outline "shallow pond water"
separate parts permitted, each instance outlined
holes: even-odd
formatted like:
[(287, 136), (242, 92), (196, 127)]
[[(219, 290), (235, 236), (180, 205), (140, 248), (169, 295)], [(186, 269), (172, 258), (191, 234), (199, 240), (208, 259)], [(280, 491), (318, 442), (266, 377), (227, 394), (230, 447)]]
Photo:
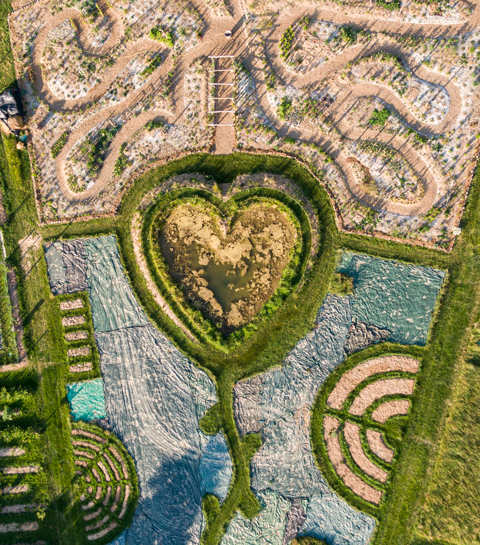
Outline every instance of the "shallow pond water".
[[(186, 246), (180, 241), (176, 244), (168, 244), (162, 236), (161, 244), (162, 253), (171, 268), (173, 264), (171, 248), (177, 253), (182, 245), (182, 253), (190, 269), (197, 272), (199, 276), (207, 281), (207, 288), (212, 291), (217, 302), (221, 305), (223, 312), (227, 313), (231, 310), (232, 304), (246, 298), (251, 294), (248, 285), (254, 278), (255, 272), (261, 270), (265, 265), (257, 259), (257, 253), (252, 240), (252, 249), (249, 256), (244, 256), (241, 262), (241, 267), (235, 266), (231, 263), (216, 261), (212, 255), (207, 265), (200, 264), (201, 259), (204, 255), (204, 249), (195, 243)], [(172, 273), (176, 279), (181, 280), (180, 274)]]

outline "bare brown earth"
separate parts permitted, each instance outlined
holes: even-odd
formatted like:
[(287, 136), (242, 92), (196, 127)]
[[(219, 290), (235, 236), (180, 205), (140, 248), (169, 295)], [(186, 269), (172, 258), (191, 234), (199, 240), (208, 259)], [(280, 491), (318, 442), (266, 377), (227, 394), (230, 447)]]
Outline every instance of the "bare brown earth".
[(344, 427), (344, 435), (352, 457), (362, 471), (371, 477), (383, 483), (387, 481), (388, 477), (388, 473), (373, 463), (366, 455), (363, 449), (360, 437), (360, 431), (358, 425), (348, 421), (346, 421)]
[(381, 459), (389, 463), (393, 462), (394, 455), (394, 451), (386, 445), (382, 433), (371, 429), (367, 429), (366, 434), (368, 443), (372, 452), (376, 455)]
[(85, 316), (81, 315), (77, 316), (75, 316), (69, 317), (67, 316), (62, 318), (62, 324), (65, 328), (66, 327), (83, 324), (87, 322), (86, 321)]
[(336, 418), (326, 415), (323, 422), (324, 432), (324, 437), (327, 447), (327, 454), (334, 467), (337, 474), (347, 487), (360, 497), (367, 501), (378, 505), (383, 494), (382, 491), (376, 489), (366, 483), (359, 477), (353, 473), (346, 463), (340, 445), (338, 435), (340, 428), (340, 421)]
[(344, 374), (336, 384), (327, 401), (327, 405), (332, 408), (340, 410), (343, 408), (343, 404), (350, 393), (362, 382), (370, 376), (377, 374), (395, 371), (400, 371), (414, 373), (418, 371), (419, 361), (411, 357), (401, 356), (383, 356), (381, 357), (369, 360), (358, 365)]
[(73, 310), (78, 309), (83, 307), (83, 300), (81, 299), (76, 299), (74, 300), (68, 301), (64, 301), (60, 303), (60, 310), (63, 311)]
[[(230, 226), (218, 217), (214, 218), (206, 211), (197, 206), (189, 205), (180, 205), (171, 212), (158, 235), (161, 247), (173, 277), (183, 285), (188, 299), (197, 306), (214, 322), (220, 324), (225, 331), (231, 331), (240, 327), (250, 321), (274, 292), (280, 279), (283, 269), (287, 264), (297, 236), (295, 229), (285, 214), (273, 206), (256, 205), (240, 213)], [(205, 277), (211, 265), (224, 265), (232, 267), (231, 281), (227, 289), (239, 291), (239, 280), (248, 273), (253, 254), (256, 264), (262, 264), (253, 274), (245, 288), (248, 294), (233, 302), (229, 308), (222, 307)]]
[(372, 412), (372, 419), (380, 423), (384, 423), (391, 417), (400, 415), (404, 415), (408, 414), (410, 403), (411, 402), (407, 399), (403, 400), (394, 400), (383, 403), (376, 409)]
[(349, 411), (350, 413), (358, 416), (363, 415), (366, 409), (376, 400), (388, 395), (394, 395), (399, 394), (408, 395), (412, 395), (415, 387), (415, 380), (411, 379), (395, 378), (389, 379), (382, 379), (368, 385), (363, 389), (355, 399), (350, 407)]

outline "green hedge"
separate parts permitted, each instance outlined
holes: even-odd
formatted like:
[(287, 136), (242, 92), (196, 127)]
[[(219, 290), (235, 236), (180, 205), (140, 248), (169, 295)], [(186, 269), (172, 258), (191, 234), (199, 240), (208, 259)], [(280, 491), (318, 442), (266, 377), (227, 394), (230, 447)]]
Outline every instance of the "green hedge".
[[(80, 373), (69, 373), (68, 381), (81, 381), (101, 377), (100, 366), (100, 360), (98, 350), (94, 336), (93, 320), (88, 292), (78, 292), (71, 294), (55, 296), (55, 302), (59, 318), (59, 325), (63, 332), (64, 348), (64, 355), (65, 359), (68, 363), (68, 369), (72, 365), (84, 362), (92, 362), (92, 370)], [(86, 323), (72, 326), (62, 326), (61, 322), (64, 317), (75, 316), (79, 315), (85, 316)], [(90, 346), (90, 354), (86, 356), (77, 356), (73, 358), (67, 356), (68, 349), (82, 347), (80, 346)], [(60, 310), (60, 303), (68, 301), (72, 301), (80, 298), (84, 304), (81, 308), (64, 311)], [(68, 341), (65, 338), (65, 334), (81, 330), (88, 332), (88, 338), (84, 340)]]
[[(197, 338), (211, 342), (221, 348), (222, 346), (231, 350), (243, 342), (257, 330), (259, 323), (269, 318), (278, 310), (290, 293), (298, 287), (308, 263), (311, 245), (311, 231), (308, 218), (302, 208), (292, 199), (275, 190), (253, 189), (240, 193), (225, 203), (208, 192), (188, 188), (171, 192), (156, 203), (146, 212), (142, 234), (143, 248), (151, 274), (164, 297), (176, 314)], [(193, 309), (186, 299), (181, 286), (173, 280), (169, 272), (169, 268), (156, 242), (156, 234), (161, 228), (170, 210), (184, 201), (202, 206), (207, 205), (206, 211), (224, 216), (234, 211), (237, 213), (253, 204), (262, 203), (281, 205), (296, 226), (299, 236), (296, 247), (292, 252), (289, 264), (285, 267), (275, 292), (253, 319), (239, 330), (225, 338), (213, 322), (204, 317), (201, 311)]]

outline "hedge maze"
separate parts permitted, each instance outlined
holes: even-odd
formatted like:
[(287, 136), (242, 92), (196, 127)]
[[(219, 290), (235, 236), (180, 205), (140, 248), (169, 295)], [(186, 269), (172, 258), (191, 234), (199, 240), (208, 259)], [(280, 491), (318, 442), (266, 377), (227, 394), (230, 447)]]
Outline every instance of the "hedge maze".
[(138, 487), (134, 465), (130, 457), (116, 436), (93, 425), (78, 424), (73, 427), (71, 433), (72, 443), (79, 488), (81, 492), (80, 499), (82, 509), (84, 513), (83, 518), (88, 541), (93, 541), (97, 543), (108, 543), (128, 525), (133, 515), (138, 497)]
[(340, 488), (336, 485), (337, 490), (348, 488), (358, 500), (353, 503), (374, 514), (372, 507), (380, 504), (387, 488), (390, 475), (395, 458), (395, 449), (398, 445), (404, 418), (409, 413), (410, 403), (409, 398), (414, 393), (416, 377), (419, 369), (419, 361), (411, 356), (389, 354), (365, 361), (352, 367), (346, 364), (332, 376), (319, 396), (320, 401), (316, 408), (322, 413), (318, 420), (322, 427), (311, 431), (319, 442), (319, 450), (330, 470), (326, 477), (341, 480)]

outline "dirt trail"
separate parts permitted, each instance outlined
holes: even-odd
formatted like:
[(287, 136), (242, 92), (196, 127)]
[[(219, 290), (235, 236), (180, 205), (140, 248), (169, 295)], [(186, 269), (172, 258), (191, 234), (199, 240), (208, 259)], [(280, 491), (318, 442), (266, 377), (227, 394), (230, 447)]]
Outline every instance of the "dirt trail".
[[(183, 74), (195, 60), (212, 55), (232, 55), (242, 60), (252, 75), (257, 91), (260, 106), (281, 136), (290, 135), (323, 145), (332, 155), (345, 175), (351, 191), (358, 200), (376, 208), (403, 215), (416, 215), (427, 212), (435, 201), (438, 192), (437, 173), (431, 172), (416, 150), (376, 131), (361, 131), (342, 122), (343, 112), (340, 105), (353, 98), (377, 96), (393, 107), (411, 127), (428, 135), (443, 134), (452, 127), (460, 114), (462, 101), (452, 77), (443, 76), (428, 70), (414, 61), (411, 51), (393, 44), (389, 38), (380, 34), (369, 44), (348, 49), (321, 66), (305, 74), (297, 74), (288, 71), (279, 56), (278, 43), (285, 29), (305, 14), (316, 20), (323, 20), (364, 28), (376, 33), (403, 34), (407, 32), (419, 36), (456, 36), (480, 25), (480, 3), (467, 21), (456, 24), (416, 24), (345, 13), (339, 9), (320, 7), (312, 2), (290, 3), (272, 23), (271, 33), (266, 37), (265, 48), (257, 43), (255, 34), (250, 34), (241, 0), (230, 1), (233, 17), (216, 17), (202, 1), (194, 0), (191, 4), (198, 10), (204, 24), (202, 41), (195, 48), (181, 54), (175, 69), (171, 113), (153, 109), (144, 111), (137, 117), (131, 117), (114, 138), (100, 173), (94, 185), (81, 193), (74, 194), (67, 184), (64, 168), (67, 155), (76, 143), (98, 124), (122, 114), (151, 93), (156, 93), (173, 65), (170, 52), (142, 87), (118, 104), (107, 107), (89, 118), (72, 134), (56, 160), (56, 169), (62, 191), (73, 202), (91, 199), (108, 184), (121, 144), (127, 141), (141, 126), (161, 113), (172, 123), (182, 123), (185, 117)], [(342, 87), (332, 110), (332, 118), (347, 139), (367, 138), (392, 145), (399, 149), (426, 185), (425, 195), (420, 202), (410, 205), (373, 200), (361, 190), (336, 141), (320, 134), (318, 129), (308, 121), (296, 128), (280, 121), (268, 99), (264, 73), (264, 53), (282, 81), (298, 88), (312, 85), (322, 79), (338, 73), (350, 62), (378, 51), (387, 51), (400, 57), (419, 78), (444, 87), (450, 96), (450, 108), (444, 119), (435, 126), (420, 122), (404, 105), (397, 95), (386, 87), (371, 83), (353, 84), (337, 78), (337, 83)], [(104, 95), (111, 83), (137, 52), (166, 50), (164, 46), (152, 40), (145, 38), (129, 43), (118, 62), (105, 73), (101, 82), (78, 100), (61, 100), (54, 96), (43, 77), (40, 65), (47, 35), (55, 27), (70, 18), (78, 30), (80, 43), (92, 55), (106, 55), (124, 39), (123, 24), (116, 12), (103, 0), (100, 4), (101, 9), (112, 22), (112, 32), (106, 43), (100, 47), (93, 47), (88, 38), (88, 28), (77, 9), (69, 8), (50, 18), (35, 39), (33, 56), (35, 80), (39, 95), (52, 111), (65, 112), (92, 104)], [(235, 127), (222, 126), (217, 128), (215, 135), (215, 153), (231, 153), (235, 145)], [(230, 113), (216, 114), (215, 122), (230, 124), (234, 117)], [(216, 100), (215, 109), (229, 111), (228, 100)], [(217, 81), (231, 82), (229, 72), (219, 72)], [(231, 40), (225, 37), (227, 29), (233, 32)]]

